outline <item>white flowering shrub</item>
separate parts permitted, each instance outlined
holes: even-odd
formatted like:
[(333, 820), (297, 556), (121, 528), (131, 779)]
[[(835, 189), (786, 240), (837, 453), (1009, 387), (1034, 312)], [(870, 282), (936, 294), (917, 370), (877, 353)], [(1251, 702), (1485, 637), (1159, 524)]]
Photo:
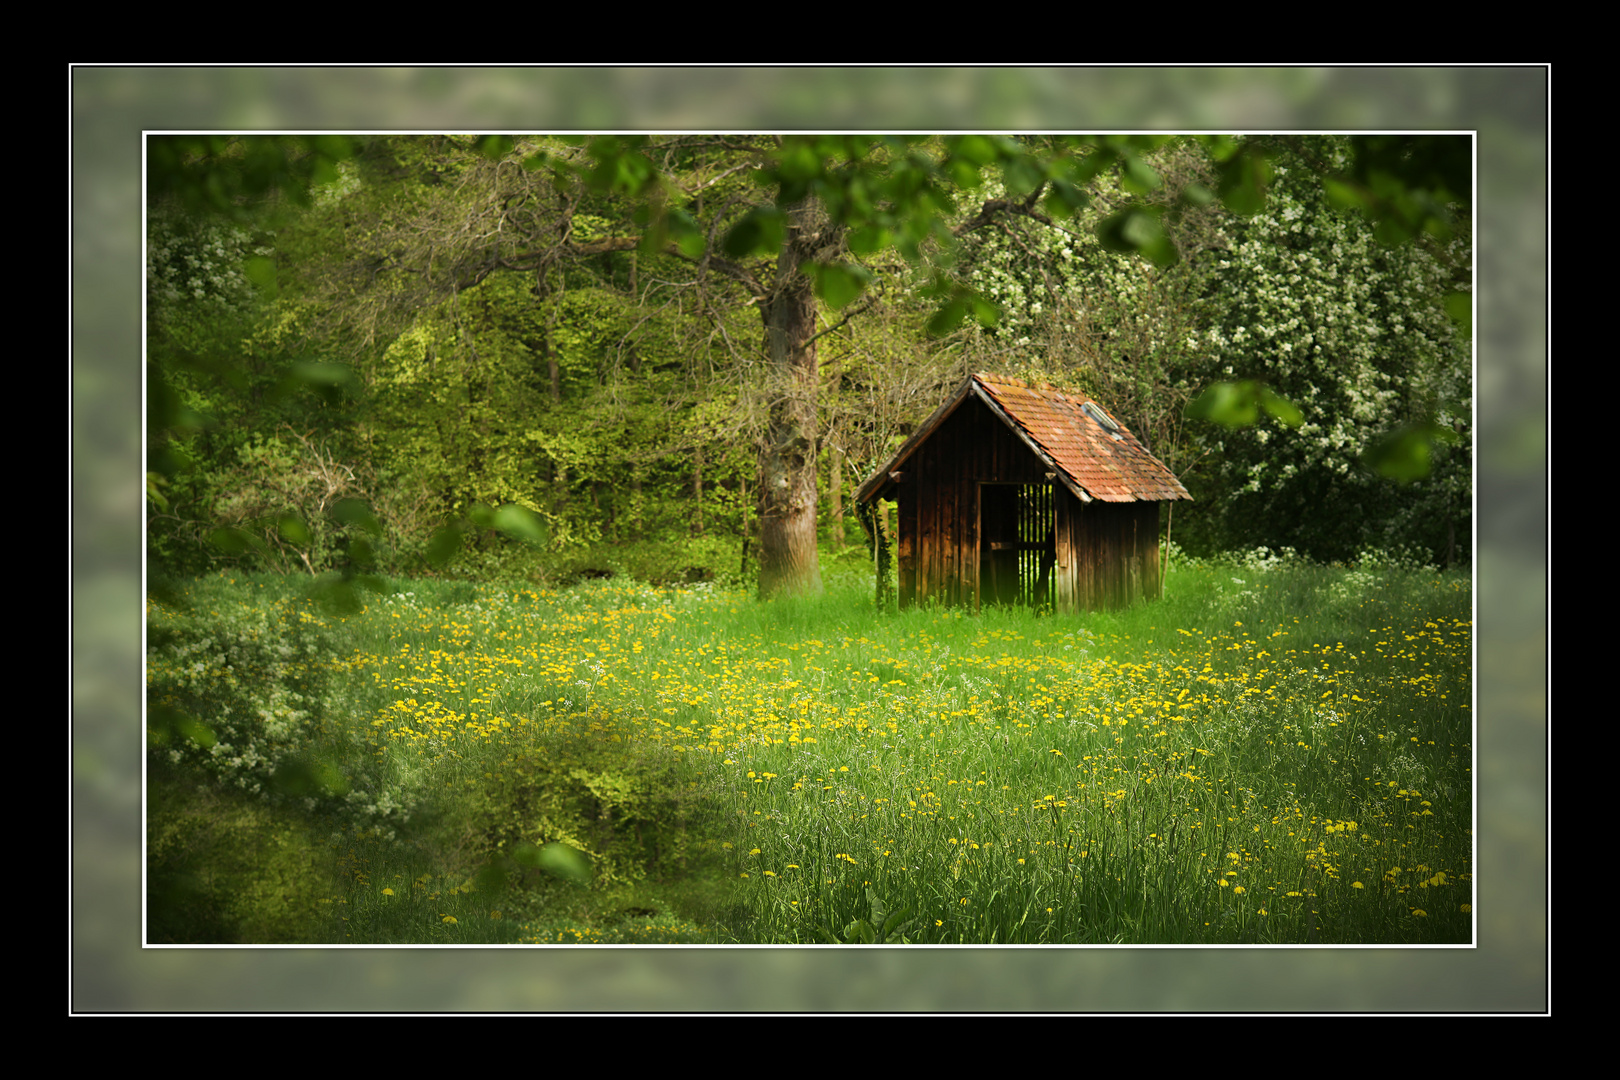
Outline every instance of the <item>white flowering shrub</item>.
[[(1319, 560), (1348, 560), (1363, 546), (1413, 545), (1442, 557), (1462, 547), (1455, 557), (1466, 560), (1472, 465), (1465, 441), (1471, 378), (1468, 351), (1441, 303), (1468, 264), (1466, 239), (1454, 240), (1450, 251), (1418, 245), (1380, 246), (1365, 218), (1330, 205), (1318, 175), (1283, 155), (1264, 210), (1234, 227), (1235, 245), (1218, 261), (1200, 340), (1207, 380), (1260, 379), (1304, 411), (1303, 425), (1291, 431), (1264, 417), (1256, 427), (1207, 433), (1220, 515), (1219, 546), (1289, 543)], [(1361, 454), (1398, 425), (1429, 417), (1464, 433), (1462, 444), (1438, 450), (1431, 476), (1405, 487), (1374, 475), (1360, 464)], [(1313, 144), (1323, 155), (1343, 154), (1342, 144), (1326, 139)]]
[(174, 212), (153, 211), (147, 218), (146, 282), (149, 308), (159, 314), (180, 304), (205, 302), (220, 308), (243, 309), (252, 302), (253, 289), (242, 269), (250, 256), (269, 252), (256, 246), (251, 232), (237, 224), (216, 220), (199, 221)]
[(333, 679), (333, 643), (320, 619), (298, 605), (286, 602), (203, 611), (200, 604), (183, 613), (156, 606), (150, 611), (147, 658), (148, 749), (155, 762), (212, 777), (218, 784), (269, 800), (332, 813), (392, 832), (393, 826), (407, 821), (422, 797), (420, 777), (392, 774), (379, 765), (353, 733), (339, 734), (323, 720), (351, 706), (341, 682)]
[(309, 743), (312, 724), (322, 705), (327, 683), (326, 650), (318, 628), (282, 608), (266, 605), (224, 614), (194, 612), (155, 619), (148, 636), (147, 683), (154, 751), (174, 764), (190, 763), (218, 776), (223, 783), (255, 793), (269, 793), (275, 773)]
[(1309, 565), (1309, 560), (1301, 557), (1292, 547), (1283, 547), (1275, 551), (1265, 546), (1258, 546), (1251, 549), (1226, 552), (1218, 560), (1221, 564), (1253, 573), (1264, 573), (1279, 570), (1296, 568)]
[[(1010, 216), (964, 237), (962, 258), (966, 282), (998, 305), (1001, 317), (995, 329), (976, 331), (984, 366), (1078, 385), (1098, 398), (1175, 471), (1182, 455), (1183, 410), (1197, 390), (1204, 318), (1195, 301), (1208, 288), (1206, 252), (1226, 245), (1222, 210), (1199, 208), (1168, 224), (1182, 259), (1176, 266), (1161, 269), (1139, 256), (1105, 250), (1097, 235), (1098, 225), (1117, 209), (1140, 198), (1123, 190), (1117, 177), (1104, 174), (1090, 186), (1088, 206), (1068, 222), (1047, 224), (1030, 217)], [(1167, 204), (1190, 182), (1214, 183), (1198, 150), (1172, 144), (1147, 157), (1164, 182), (1151, 199)], [(980, 193), (985, 198), (1004, 198), (1002, 187), (992, 179)]]
[(1358, 568), (1367, 571), (1392, 571), (1408, 573), (1434, 573), (1438, 568), (1429, 553), (1413, 545), (1396, 545), (1389, 548), (1365, 547), (1359, 552), (1355, 560)]

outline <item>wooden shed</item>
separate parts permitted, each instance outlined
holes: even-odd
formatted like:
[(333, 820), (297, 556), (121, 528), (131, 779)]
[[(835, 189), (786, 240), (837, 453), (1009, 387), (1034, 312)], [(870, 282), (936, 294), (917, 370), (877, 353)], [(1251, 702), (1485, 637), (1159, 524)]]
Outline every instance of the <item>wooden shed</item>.
[(1159, 503), (1192, 498), (1175, 476), (1101, 406), (1083, 395), (1000, 376), (977, 374), (970, 377), (857, 492), (857, 501), (898, 501), (898, 590), (901, 607), (934, 599), (947, 605), (1020, 604), (1072, 611), (1118, 607), (1160, 594)]

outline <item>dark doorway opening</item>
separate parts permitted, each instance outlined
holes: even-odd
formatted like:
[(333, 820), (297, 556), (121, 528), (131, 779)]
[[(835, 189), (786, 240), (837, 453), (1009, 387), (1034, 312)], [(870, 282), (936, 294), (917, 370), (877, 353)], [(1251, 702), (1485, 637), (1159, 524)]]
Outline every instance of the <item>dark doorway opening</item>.
[(980, 554), (979, 599), (982, 604), (1013, 604), (1033, 607), (1050, 606), (1053, 599), (1052, 569), (1055, 562), (1055, 516), (1053, 490), (1050, 484), (984, 484), (979, 484), (979, 519)]

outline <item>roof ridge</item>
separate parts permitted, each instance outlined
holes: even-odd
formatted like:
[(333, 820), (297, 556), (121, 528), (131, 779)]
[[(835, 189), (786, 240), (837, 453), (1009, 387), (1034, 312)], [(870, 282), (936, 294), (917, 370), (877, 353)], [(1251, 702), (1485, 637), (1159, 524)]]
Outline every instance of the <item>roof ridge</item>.
[(1068, 389), (1050, 382), (1037, 382), (1030, 379), (1000, 374), (979, 372), (974, 374), (975, 379), (1011, 384), (1034, 390), (1050, 390), (1062, 395), (1078, 398), (1082, 401), (1091, 401), (1099, 405), (1102, 404), (1081, 390)]
[(856, 497), (869, 500), (887, 485), (893, 473), (964, 401), (976, 397), (985, 402), (1024, 441), (1025, 445), (1064, 477), (1065, 484), (1083, 500), (1094, 498), (1107, 502), (1192, 498), (1174, 474), (1105, 406), (1081, 391), (990, 372), (974, 372), (961, 388), (912, 433), (886, 465), (863, 484)]

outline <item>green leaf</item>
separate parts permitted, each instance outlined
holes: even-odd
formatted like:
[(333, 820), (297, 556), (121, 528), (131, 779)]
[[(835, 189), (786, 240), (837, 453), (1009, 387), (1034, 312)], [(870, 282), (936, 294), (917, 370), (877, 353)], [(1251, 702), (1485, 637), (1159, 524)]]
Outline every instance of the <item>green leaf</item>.
[(1106, 250), (1118, 253), (1136, 253), (1163, 268), (1179, 262), (1179, 253), (1165, 232), (1157, 214), (1142, 207), (1127, 207), (1103, 220), (1097, 227), (1098, 240)]
[(755, 254), (775, 254), (780, 250), (785, 233), (785, 215), (775, 206), (755, 207), (729, 230), (722, 241), (722, 248), (727, 255), (733, 258), (740, 258)]
[(549, 532), (543, 519), (533, 511), (516, 504), (508, 504), (495, 511), (488, 526), (516, 538), (538, 546), (545, 546), (549, 541)]
[(284, 514), (277, 517), (277, 529), (282, 539), (296, 546), (303, 547), (311, 546), (313, 539), (308, 527), (302, 519), (292, 514)]
[(579, 884), (587, 884), (592, 880), (593, 872), (589, 857), (577, 849), (559, 842), (553, 842), (542, 846), (535, 858), (535, 865), (540, 869), (554, 876)]
[(1126, 190), (1135, 194), (1148, 194), (1160, 187), (1162, 182), (1158, 174), (1144, 161), (1133, 153), (1125, 156), (1122, 180), (1122, 185)]
[(150, 740), (156, 746), (166, 746), (175, 738), (183, 738), (204, 749), (210, 748), (216, 744), (217, 738), (210, 728), (192, 716), (172, 706), (158, 704), (149, 708), (147, 718)]
[(333, 762), (320, 758), (310, 761), (295, 759), (281, 763), (272, 777), (272, 785), (280, 793), (296, 798), (307, 798), (325, 796), (343, 796), (349, 789), (347, 779)]
[(970, 293), (968, 299), (972, 313), (981, 326), (988, 329), (992, 329), (998, 325), (1000, 317), (1000, 309), (995, 303), (977, 293)]
[(272, 296), (275, 292), (277, 283), (276, 265), (271, 258), (263, 256), (253, 256), (246, 259), (243, 264), (243, 273), (251, 283)]
[(223, 553), (229, 555), (239, 555), (251, 551), (267, 554), (268, 550), (263, 541), (243, 530), (232, 527), (222, 527), (211, 531), (208, 535), (209, 543)]
[(482, 135), (476, 138), (475, 147), (478, 153), (491, 160), (497, 160), (510, 153), (515, 144), (513, 138), (508, 135)]
[(1260, 403), (1267, 413), (1284, 425), (1290, 427), (1298, 427), (1303, 423), (1304, 417), (1300, 409), (1290, 401), (1263, 385), (1260, 389)]
[(435, 567), (441, 567), (448, 563), (458, 552), (462, 541), (462, 530), (453, 524), (437, 530), (430, 539), (424, 554), (429, 564)]
[(977, 168), (992, 163), (1001, 156), (1000, 150), (995, 142), (988, 136), (977, 134), (947, 136), (945, 143), (948, 150), (954, 157), (959, 157)]
[(858, 256), (871, 255), (891, 245), (894, 239), (891, 231), (881, 226), (868, 224), (851, 230), (848, 237), (848, 244), (851, 252)]
[(358, 391), (360, 383), (352, 368), (345, 364), (319, 361), (300, 361), (293, 364), (287, 378), (282, 381), (280, 392), (285, 394), (300, 388), (312, 390), (329, 404), (339, 402), (346, 391)]
[(360, 528), (375, 537), (381, 537), (382, 527), (364, 500), (356, 498), (346, 498), (338, 501), (332, 508), (331, 515), (339, 523)]
[(1401, 426), (1376, 442), (1364, 455), (1363, 460), (1368, 467), (1382, 476), (1404, 483), (1409, 483), (1423, 478), (1431, 472), (1434, 446), (1436, 442), (1455, 443), (1460, 441), (1460, 436), (1454, 431), (1434, 422), (1424, 421)]
[(1180, 196), (1181, 202), (1195, 206), (1207, 206), (1215, 201), (1216, 195), (1202, 184), (1192, 183), (1182, 189)]
[(1331, 177), (1323, 179), (1323, 189), (1332, 204), (1341, 209), (1367, 210), (1371, 204), (1370, 193), (1346, 181)]
[(825, 168), (815, 140), (789, 136), (774, 169), (779, 183), (785, 186), (794, 184), (801, 185), (821, 175)]
[(1451, 292), (1444, 297), (1444, 305), (1450, 317), (1463, 333), (1471, 337), (1472, 333), (1472, 298), (1469, 293), (1461, 292)]
[(1070, 217), (1088, 204), (1088, 197), (1084, 190), (1064, 178), (1056, 178), (1051, 183), (1050, 188), (1042, 200), (1047, 212), (1053, 216), (1063, 218)]
[(847, 264), (835, 264), (829, 265), (813, 264), (807, 267), (814, 281), (815, 291), (828, 305), (836, 309), (844, 306), (858, 297), (872, 278), (872, 273), (863, 267)]
[(362, 538), (354, 538), (347, 543), (346, 548), (347, 558), (351, 568), (371, 568), (375, 566), (375, 554), (369, 542)]
[(1233, 212), (1245, 216), (1251, 215), (1262, 209), (1265, 203), (1265, 189), (1272, 175), (1270, 163), (1263, 154), (1246, 148), (1220, 164), (1218, 170), (1219, 181), (1217, 190), (1225, 206)]
[(509, 883), (508, 870), (497, 862), (491, 862), (484, 865), (474, 876), (474, 888), (476, 892), (487, 895), (498, 895), (506, 889)]
[(673, 238), (678, 248), (687, 258), (696, 259), (702, 256), (706, 242), (703, 232), (694, 218), (682, 208), (670, 208), (666, 214), (666, 226), (669, 236)]
[(957, 158), (953, 158), (946, 163), (945, 170), (951, 182), (965, 190), (972, 190), (982, 186), (983, 180), (980, 167), (971, 162)]
[(308, 589), (306, 595), (326, 613), (335, 616), (346, 616), (358, 614), (363, 610), (364, 604), (354, 584), (338, 573), (327, 573), (316, 579)]
[(927, 325), (928, 334), (935, 337), (943, 337), (955, 331), (960, 325), (967, 314), (970, 306), (964, 298), (956, 297), (943, 304), (930, 319)]
[(1045, 174), (1039, 163), (1026, 153), (1010, 158), (1003, 163), (1004, 182), (1009, 198), (1020, 199), (1032, 192), (1045, 178)]
[(1186, 407), (1185, 415), (1190, 418), (1214, 421), (1231, 428), (1250, 426), (1257, 421), (1259, 412), (1256, 385), (1251, 380), (1239, 383), (1217, 383), (1210, 386)]
[(844, 936), (846, 940), (853, 943), (872, 944), (874, 939), (871, 925), (863, 919), (855, 919), (844, 928)]
[(1261, 409), (1285, 426), (1297, 427), (1304, 421), (1303, 413), (1292, 402), (1254, 379), (1236, 382), (1213, 384), (1188, 405), (1185, 414), (1188, 418), (1210, 420), (1232, 428), (1249, 426), (1257, 422)]
[(149, 471), (146, 475), (147, 499), (160, 510), (166, 513), (170, 506), (161, 492), (161, 487), (167, 483), (167, 478), (160, 473)]

